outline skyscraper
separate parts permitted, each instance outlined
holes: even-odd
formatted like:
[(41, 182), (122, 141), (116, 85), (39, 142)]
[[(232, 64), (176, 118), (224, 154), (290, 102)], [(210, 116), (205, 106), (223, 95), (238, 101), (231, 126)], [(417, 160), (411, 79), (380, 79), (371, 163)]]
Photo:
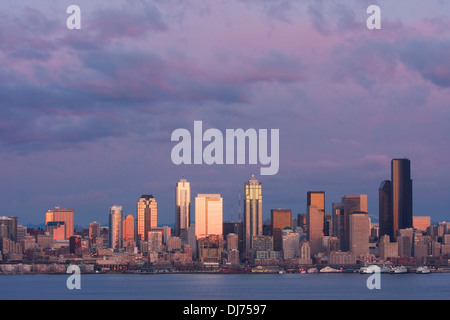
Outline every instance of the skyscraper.
[(60, 208), (62, 207), (57, 206), (52, 210), (48, 210), (46, 213), (46, 223), (51, 222), (64, 222), (65, 226), (65, 239), (69, 239), (70, 237), (74, 235), (74, 209)]
[(135, 241), (135, 221), (134, 217), (130, 214), (123, 219), (123, 229), (122, 227), (123, 240), (124, 242), (128, 242)]
[(343, 241), (344, 237), (344, 226), (343, 228), (344, 220), (344, 207), (342, 203), (332, 203), (332, 211), (331, 215), (332, 223), (332, 229), (331, 236), (336, 237), (340, 239), (340, 241)]
[(223, 235), (223, 200), (220, 194), (198, 194), (195, 200), (195, 233), (196, 239), (204, 238), (210, 235)]
[(350, 243), (349, 247), (349, 251), (354, 253), (357, 258), (362, 255), (369, 254), (369, 245), (370, 227), (369, 214), (366, 212), (361, 212), (355, 211), (350, 214), (349, 221), (349, 239)]
[(395, 241), (399, 229), (413, 228), (413, 213), (411, 168), (410, 159), (392, 159), (391, 164), (391, 180), (387, 180), (383, 181), (379, 189), (379, 209), (380, 231), (380, 236), (389, 235), (391, 241)]
[(368, 210), (367, 195), (346, 195), (342, 198), (342, 202), (344, 209), (344, 219), (343, 223), (344, 229), (344, 241), (341, 241), (341, 251), (350, 251), (350, 215), (354, 212), (367, 212)]
[(392, 198), (392, 214), (394, 238), (397, 236), (397, 231), (400, 229), (412, 228), (413, 224), (412, 191), (411, 168), (410, 159), (393, 159), (391, 163)]
[(251, 179), (245, 183), (244, 208), (244, 231), (245, 235), (244, 248), (245, 251), (249, 251), (252, 247), (252, 243), (253, 237), (259, 235), (263, 235), (263, 225), (262, 202), (262, 190), (261, 183), (252, 175)]
[(308, 191), (307, 194), (307, 207), (312, 206), (316, 206), (319, 210), (323, 210), (325, 213), (325, 192), (323, 191)]
[(390, 235), (390, 240), (393, 241), (394, 237), (393, 226), (392, 203), (392, 184), (390, 180), (386, 180), (381, 183), (379, 190), (379, 224), (380, 236), (386, 235)]
[(176, 186), (176, 199), (175, 222), (175, 235), (180, 237), (181, 230), (187, 230), (190, 225), (190, 201), (191, 197), (190, 192), (190, 184), (185, 178), (181, 178)]
[(17, 217), (9, 216), (11, 217), (2, 216), (4, 217), (0, 217), (0, 226), (3, 226), (3, 232), (0, 232), (0, 238), (5, 237), (11, 239), (9, 240), (17, 241), (17, 233), (18, 219)]
[(273, 243), (273, 251), (281, 251), (283, 244), (282, 235), (282, 231), (287, 227), (291, 227), (291, 209), (272, 209), (271, 212), (272, 229)]
[(91, 244), (97, 243), (96, 242), (98, 237), (99, 239), (100, 237), (100, 224), (97, 222), (95, 221), (89, 224), (89, 237)]
[(157, 228), (157, 202), (153, 195), (142, 195), (137, 203), (137, 228), (138, 240), (144, 241), (148, 241), (148, 232), (153, 228)]
[(311, 248), (311, 254), (313, 255), (320, 252), (323, 234), (324, 215), (324, 211), (316, 206), (312, 205), (307, 207), (307, 221), (308, 229), (307, 233)]
[(122, 206), (115, 205), (110, 208), (109, 219), (109, 247), (116, 250), (123, 248), (123, 238), (122, 231), (123, 221), (122, 223), (123, 217), (123, 211)]

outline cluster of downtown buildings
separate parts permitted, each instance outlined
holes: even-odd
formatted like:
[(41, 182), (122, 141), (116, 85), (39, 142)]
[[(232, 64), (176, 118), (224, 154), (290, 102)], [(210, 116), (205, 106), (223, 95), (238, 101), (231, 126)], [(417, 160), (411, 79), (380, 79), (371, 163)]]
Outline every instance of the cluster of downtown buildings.
[(242, 221), (223, 222), (223, 199), (220, 194), (198, 194), (194, 199), (195, 210), (192, 210), (190, 182), (182, 177), (175, 186), (175, 227), (158, 226), (158, 206), (156, 198), (149, 194), (141, 196), (137, 202), (136, 216), (130, 215), (124, 216), (122, 207), (117, 205), (110, 207), (109, 226), (103, 226), (93, 221), (86, 230), (74, 230), (74, 210), (58, 207), (46, 212), (46, 230), (37, 230), (18, 225), (17, 217), (0, 217), (0, 260), (3, 264), (13, 262), (54, 263), (72, 261), (88, 265), (90, 270), (148, 270), (162, 266), (183, 270), (192, 270), (222, 268), (238, 269), (248, 266), (292, 266), (296, 267), (316, 265), (353, 266), (370, 263), (387, 263), (410, 265), (429, 264), (447, 266), (450, 253), (450, 227), (445, 221), (431, 227), (429, 216), (413, 216), (411, 166), (409, 159), (393, 159), (391, 163), (391, 180), (383, 181), (379, 189), (379, 223), (372, 223), (367, 209), (367, 194), (344, 195), (339, 202), (332, 203), (330, 212), (325, 211), (325, 191), (308, 191), (306, 213), (293, 214), (291, 209), (277, 208), (271, 209), (270, 219), (263, 219), (263, 184), (253, 176), (244, 184), (243, 211)]

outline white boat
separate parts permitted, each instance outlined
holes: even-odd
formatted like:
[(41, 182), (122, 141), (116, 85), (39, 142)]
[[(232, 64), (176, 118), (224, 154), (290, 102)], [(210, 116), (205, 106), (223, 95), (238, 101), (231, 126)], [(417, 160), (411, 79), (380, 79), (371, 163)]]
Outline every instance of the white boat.
[(332, 268), (328, 266), (325, 267), (320, 270), (320, 273), (333, 273), (342, 272), (342, 270)]
[(406, 268), (403, 266), (399, 266), (392, 268), (390, 272), (390, 273), (397, 274), (403, 274), (408, 272), (407, 268)]
[(381, 268), (381, 273), (390, 273), (391, 269), (390, 267), (383, 265)]
[(318, 273), (318, 269), (316, 268), (309, 268), (307, 271), (308, 274), (317, 273)]
[(421, 266), (417, 268), (416, 271), (417, 274), (426, 274), (431, 273), (431, 269), (430, 271), (429, 267), (425, 266)]

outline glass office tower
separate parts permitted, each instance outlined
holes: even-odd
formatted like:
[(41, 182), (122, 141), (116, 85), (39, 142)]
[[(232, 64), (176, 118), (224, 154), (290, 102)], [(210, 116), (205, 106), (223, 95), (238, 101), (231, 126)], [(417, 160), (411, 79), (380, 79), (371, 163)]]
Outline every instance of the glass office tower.
[(411, 168), (410, 159), (393, 159), (391, 162), (391, 171), (392, 193), (392, 220), (394, 237), (398, 236), (396, 232), (400, 229), (412, 228), (413, 224), (413, 212), (412, 191)]

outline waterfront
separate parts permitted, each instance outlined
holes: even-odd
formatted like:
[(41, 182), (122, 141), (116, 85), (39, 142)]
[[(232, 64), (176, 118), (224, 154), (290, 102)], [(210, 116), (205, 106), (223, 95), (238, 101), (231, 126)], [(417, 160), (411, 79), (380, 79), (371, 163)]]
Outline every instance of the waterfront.
[(381, 290), (369, 290), (366, 285), (369, 275), (355, 274), (146, 274), (81, 274), (81, 290), (70, 290), (65, 286), (69, 275), (0, 275), (0, 300), (7, 300), (323, 300), (446, 300), (450, 299), (450, 273), (440, 274), (426, 274), (428, 275), (406, 274), (399, 275), (381, 274)]

